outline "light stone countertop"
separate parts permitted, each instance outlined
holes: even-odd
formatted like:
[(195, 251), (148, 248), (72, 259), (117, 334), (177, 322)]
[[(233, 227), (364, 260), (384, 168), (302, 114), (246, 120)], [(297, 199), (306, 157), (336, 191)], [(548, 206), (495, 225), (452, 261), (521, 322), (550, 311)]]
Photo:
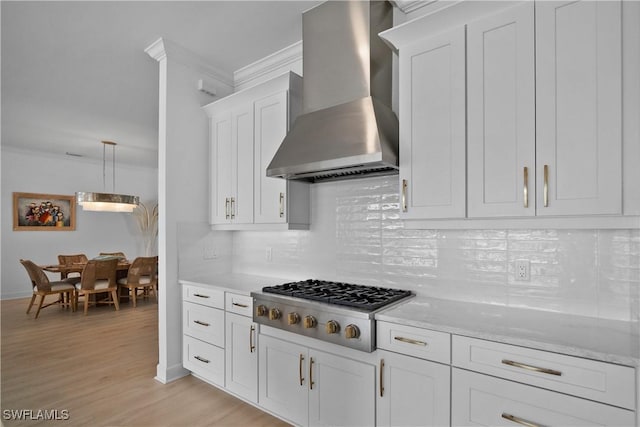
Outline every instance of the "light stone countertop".
[(265, 286), (273, 286), (293, 281), (291, 279), (268, 277), (244, 274), (229, 273), (213, 276), (212, 275), (183, 279), (179, 279), (179, 283), (183, 285), (190, 285), (212, 287), (226, 291), (248, 296), (253, 291), (259, 291)]
[[(416, 297), (375, 314), (376, 320), (384, 321), (499, 342), (630, 366), (640, 367), (640, 324), (636, 323), (600, 319), (538, 310), (420, 297)], [(211, 287), (248, 296), (253, 291), (259, 291), (265, 286), (271, 286), (289, 282), (293, 279), (230, 273), (226, 274), (180, 279), (180, 284)]]
[(419, 297), (415, 297), (407, 302), (385, 310), (375, 315), (376, 320), (412, 326), (521, 346), (630, 366), (640, 367), (640, 324), (636, 323), (601, 319), (537, 310)]

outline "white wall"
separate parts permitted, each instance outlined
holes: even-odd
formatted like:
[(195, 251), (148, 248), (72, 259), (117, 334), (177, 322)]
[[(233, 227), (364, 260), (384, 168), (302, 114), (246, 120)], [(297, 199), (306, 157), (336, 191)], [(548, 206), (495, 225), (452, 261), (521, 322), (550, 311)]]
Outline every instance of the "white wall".
[[(2, 262), (0, 294), (1, 299), (24, 297), (31, 294), (27, 273), (19, 262), (21, 258), (30, 259), (39, 264), (57, 264), (57, 254), (85, 253), (90, 259), (103, 251), (124, 251), (128, 258), (143, 255), (141, 242), (134, 218), (127, 213), (84, 212), (81, 207), (76, 207), (76, 231), (12, 231), (12, 192), (23, 192), (73, 195), (77, 191), (103, 191), (102, 163), (63, 156), (44, 155), (36, 152), (18, 151), (2, 148), (2, 185), (1, 208), (3, 221), (1, 226)], [(116, 164), (116, 190), (123, 193), (138, 195), (143, 202), (157, 200), (157, 169), (145, 168)], [(59, 275), (50, 275), (53, 280)]]
[[(233, 239), (233, 271), (294, 279), (316, 278), (409, 289), (422, 296), (523, 307), (629, 321), (640, 321), (640, 230), (490, 230), (409, 230), (399, 218), (399, 199), (397, 177), (381, 177), (329, 183), (315, 184), (311, 187), (312, 205), (311, 231), (267, 232), (235, 232)], [(514, 264), (515, 259), (528, 259), (531, 263), (531, 280), (527, 282), (515, 281)], [(265, 261), (265, 247), (272, 247), (272, 262)]]

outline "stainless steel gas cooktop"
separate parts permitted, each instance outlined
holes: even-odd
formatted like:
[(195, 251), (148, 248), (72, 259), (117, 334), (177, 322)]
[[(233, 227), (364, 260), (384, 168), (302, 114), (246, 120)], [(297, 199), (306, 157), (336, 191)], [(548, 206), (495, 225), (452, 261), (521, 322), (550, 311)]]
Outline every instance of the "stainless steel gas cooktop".
[(375, 313), (412, 296), (410, 291), (345, 283), (309, 279), (275, 286), (264, 287), (261, 292), (251, 292), (254, 299), (254, 321), (261, 324), (368, 352), (375, 350)]

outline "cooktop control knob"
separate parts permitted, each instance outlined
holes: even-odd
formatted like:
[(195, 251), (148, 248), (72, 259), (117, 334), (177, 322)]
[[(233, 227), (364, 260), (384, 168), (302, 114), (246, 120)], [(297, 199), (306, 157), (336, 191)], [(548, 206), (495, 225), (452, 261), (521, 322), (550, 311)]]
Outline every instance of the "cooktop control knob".
[(359, 338), (360, 334), (359, 328), (355, 325), (351, 324), (345, 327), (345, 337), (348, 339), (355, 339)]
[(288, 323), (289, 325), (298, 324), (300, 321), (300, 317), (298, 313), (294, 312), (288, 314)]
[(277, 320), (281, 318), (281, 313), (279, 309), (275, 308), (271, 308), (269, 311), (269, 319), (272, 320)]
[(312, 328), (316, 327), (317, 323), (316, 319), (312, 316), (311, 315), (307, 315), (306, 317), (305, 315), (304, 321), (303, 323), (305, 328)]
[(268, 310), (266, 306), (262, 305), (258, 305), (256, 308), (256, 315), (259, 316), (267, 316), (268, 312)]
[(340, 328), (339, 323), (333, 320), (329, 320), (326, 324), (325, 327), (327, 335), (328, 334), (334, 334), (339, 332)]

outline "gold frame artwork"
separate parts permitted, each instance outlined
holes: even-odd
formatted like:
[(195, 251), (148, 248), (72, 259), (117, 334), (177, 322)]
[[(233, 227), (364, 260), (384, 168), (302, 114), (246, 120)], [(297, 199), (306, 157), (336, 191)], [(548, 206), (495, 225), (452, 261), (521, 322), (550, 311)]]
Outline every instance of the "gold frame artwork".
[(76, 219), (75, 215), (76, 205), (75, 196), (33, 193), (29, 193), (13, 192), (13, 231), (74, 231)]

